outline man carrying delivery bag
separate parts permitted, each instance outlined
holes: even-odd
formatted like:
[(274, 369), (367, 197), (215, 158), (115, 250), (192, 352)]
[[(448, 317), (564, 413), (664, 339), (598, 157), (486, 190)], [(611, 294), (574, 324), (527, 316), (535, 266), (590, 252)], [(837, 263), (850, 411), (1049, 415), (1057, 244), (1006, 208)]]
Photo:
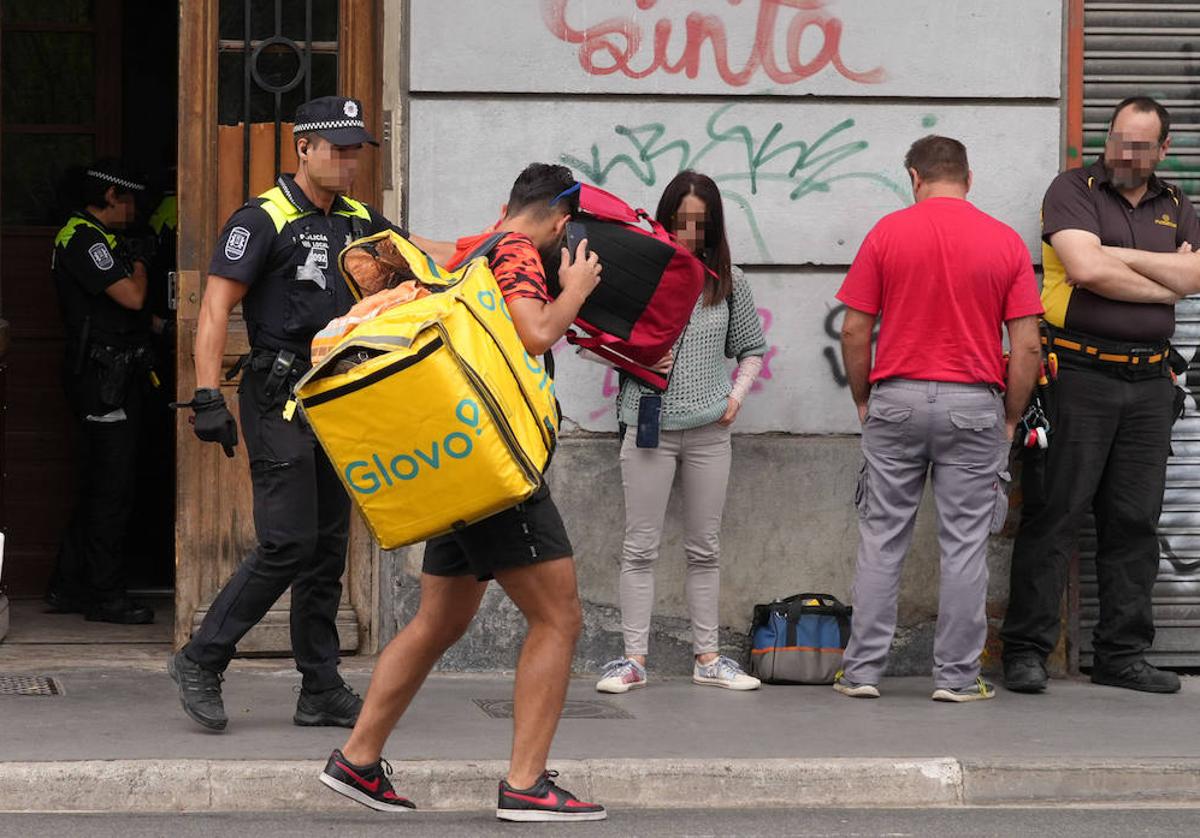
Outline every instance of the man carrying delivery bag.
[[(341, 794), (379, 811), (402, 812), (415, 807), (396, 793), (388, 779), (389, 767), (382, 757), (383, 745), (436, 662), (467, 630), (491, 578), (497, 580), (530, 624), (518, 663), (514, 696), (514, 734), (510, 769), (499, 789), (498, 818), (519, 821), (598, 820), (607, 817), (603, 806), (582, 802), (554, 783), (554, 773), (546, 770), (547, 757), (564, 702), (574, 648), (582, 622), (571, 544), (545, 482), (523, 503), (426, 543), (418, 613), (384, 649), (374, 672), (362, 712), (346, 745), (331, 754), (320, 781)], [(542, 355), (561, 339), (598, 283), (601, 269), (597, 256), (589, 253), (584, 240), (571, 255), (563, 245), (566, 226), (577, 205), (578, 186), (567, 167), (533, 163), (517, 177), (487, 257), (521, 342), (530, 356)], [(486, 234), (458, 240), (449, 268), (466, 262), (494, 237)], [(542, 260), (553, 254), (559, 259), (560, 295), (551, 299)]]

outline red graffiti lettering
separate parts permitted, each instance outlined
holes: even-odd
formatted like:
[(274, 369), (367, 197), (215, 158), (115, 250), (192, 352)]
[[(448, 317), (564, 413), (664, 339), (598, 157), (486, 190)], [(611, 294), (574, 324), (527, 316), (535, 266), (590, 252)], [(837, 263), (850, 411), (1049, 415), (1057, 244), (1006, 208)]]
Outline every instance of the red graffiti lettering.
[[(579, 62), (587, 74), (601, 76), (620, 73), (631, 79), (643, 79), (659, 71), (672, 75), (682, 73), (691, 80), (699, 75), (706, 42), (710, 45), (715, 68), (725, 84), (739, 88), (749, 83), (760, 69), (778, 85), (791, 85), (808, 78), (832, 65), (839, 74), (856, 83), (873, 84), (883, 81), (886, 74), (881, 66), (865, 72), (847, 68), (840, 54), (843, 25), (840, 19), (825, 12), (826, 0), (760, 0), (753, 48), (742, 69), (735, 69), (730, 62), (726, 24), (719, 16), (694, 12), (687, 15), (684, 26), (685, 37), (681, 56), (672, 62), (668, 54), (675, 25), (669, 18), (658, 19), (653, 28), (653, 58), (643, 67), (634, 66), (644, 41), (643, 27), (633, 18), (610, 18), (580, 30), (567, 23), (568, 0), (543, 0), (543, 19), (551, 33), (564, 42), (579, 45)], [(794, 14), (787, 26), (784, 51), (785, 66), (781, 68), (777, 53), (777, 36), (781, 9), (790, 9)], [(821, 37), (821, 48), (811, 59), (803, 60), (800, 49), (812, 31), (811, 36)], [(659, 0), (635, 0), (638, 11), (650, 11)], [(739, 6), (743, 0), (726, 0), (730, 5)]]

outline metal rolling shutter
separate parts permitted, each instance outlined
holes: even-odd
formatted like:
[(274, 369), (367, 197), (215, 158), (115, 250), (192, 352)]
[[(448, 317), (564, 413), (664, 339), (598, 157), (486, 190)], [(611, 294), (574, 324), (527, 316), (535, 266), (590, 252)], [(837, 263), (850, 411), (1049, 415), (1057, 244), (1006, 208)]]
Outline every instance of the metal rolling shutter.
[[(1085, 2), (1084, 94), (1084, 156), (1091, 160), (1102, 148), (1112, 107), (1129, 95), (1151, 95), (1172, 111), (1172, 150), (1159, 172), (1182, 186), (1194, 203), (1200, 203), (1200, 4), (1196, 2), (1143, 2)], [(1157, 637), (1149, 659), (1160, 666), (1200, 666), (1200, 405), (1200, 361), (1198, 357), (1186, 380), (1190, 393), (1187, 416), (1175, 425), (1159, 534), (1161, 556), (1158, 582), (1153, 595)], [(1081, 665), (1091, 663), (1092, 631), (1098, 617), (1094, 530), (1090, 524), (1081, 537), (1080, 597)], [(1200, 296), (1178, 304), (1175, 345), (1187, 358), (1195, 358), (1200, 339)]]

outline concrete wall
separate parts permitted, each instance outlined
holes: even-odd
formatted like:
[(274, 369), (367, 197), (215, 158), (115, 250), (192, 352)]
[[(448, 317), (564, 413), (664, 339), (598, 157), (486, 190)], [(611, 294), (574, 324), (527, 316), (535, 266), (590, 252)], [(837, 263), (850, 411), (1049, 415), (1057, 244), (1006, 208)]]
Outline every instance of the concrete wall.
[[(509, 0), (485, 5), (468, 0), (412, 0), (403, 51), (409, 58), (395, 110), (408, 113), (400, 132), (407, 151), (403, 196), (408, 225), (425, 236), (450, 237), (477, 231), (493, 221), (518, 170), (533, 160), (566, 163), (580, 177), (652, 209), (664, 184), (682, 167), (699, 168), (722, 185), (735, 261), (747, 268), (770, 346), (767, 365), (736, 426), (735, 461), (723, 535), (722, 618), (731, 650), (741, 644), (753, 603), (811, 588), (847, 598), (857, 541), (850, 497), (859, 460), (857, 428), (836, 346), (841, 311), (833, 296), (866, 231), (882, 216), (912, 201), (901, 159), (912, 141), (928, 133), (945, 133), (967, 142), (975, 174), (974, 202), (1020, 231), (1035, 257), (1040, 196), (1059, 165), (1062, 0), (1022, 0), (1020, 14), (989, 0), (830, 0), (799, 3), (788, 0)], [(616, 591), (623, 516), (612, 407), (616, 377), (559, 347), (559, 383), (568, 436), (550, 479), (576, 545), (588, 626), (577, 664), (587, 668), (621, 653)], [(905, 577), (896, 661), (899, 671), (927, 670), (937, 585), (936, 544), (925, 512)], [(681, 548), (672, 504), (659, 570), (653, 657), (660, 672), (686, 668), (689, 657)], [(491, 592), (474, 632), (444, 662), (448, 668), (511, 668), (521, 621), (498, 591)], [(400, 624), (414, 611), (420, 548), (398, 556), (393, 613)], [(992, 610), (999, 614), (1005, 601), (1007, 543), (994, 545)]]

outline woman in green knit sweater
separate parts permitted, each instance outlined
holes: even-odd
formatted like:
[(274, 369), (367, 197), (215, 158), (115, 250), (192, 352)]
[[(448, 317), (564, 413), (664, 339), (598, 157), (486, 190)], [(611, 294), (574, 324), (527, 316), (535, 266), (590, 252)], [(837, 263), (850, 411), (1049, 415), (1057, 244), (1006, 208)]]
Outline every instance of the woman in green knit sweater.
[[(750, 288), (740, 269), (732, 265), (719, 189), (710, 177), (684, 170), (668, 184), (657, 207), (656, 218), (704, 263), (711, 272), (687, 328), (666, 363), (674, 362), (669, 385), (663, 396), (658, 447), (638, 447), (635, 433), (641, 400), (656, 393), (626, 377), (618, 395), (618, 417), (624, 432), (620, 457), (626, 510), (620, 589), (625, 656), (606, 665), (597, 690), (619, 694), (644, 685), (654, 590), (653, 563), (658, 555), (666, 509), (676, 471), (680, 472), (687, 571), (685, 589), (693, 635), (694, 683), (738, 690), (757, 689), (759, 682), (718, 651), (719, 533), (731, 461), (731, 429), (742, 403), (761, 369), (766, 343)], [(736, 357), (738, 364), (732, 384), (725, 360)]]

